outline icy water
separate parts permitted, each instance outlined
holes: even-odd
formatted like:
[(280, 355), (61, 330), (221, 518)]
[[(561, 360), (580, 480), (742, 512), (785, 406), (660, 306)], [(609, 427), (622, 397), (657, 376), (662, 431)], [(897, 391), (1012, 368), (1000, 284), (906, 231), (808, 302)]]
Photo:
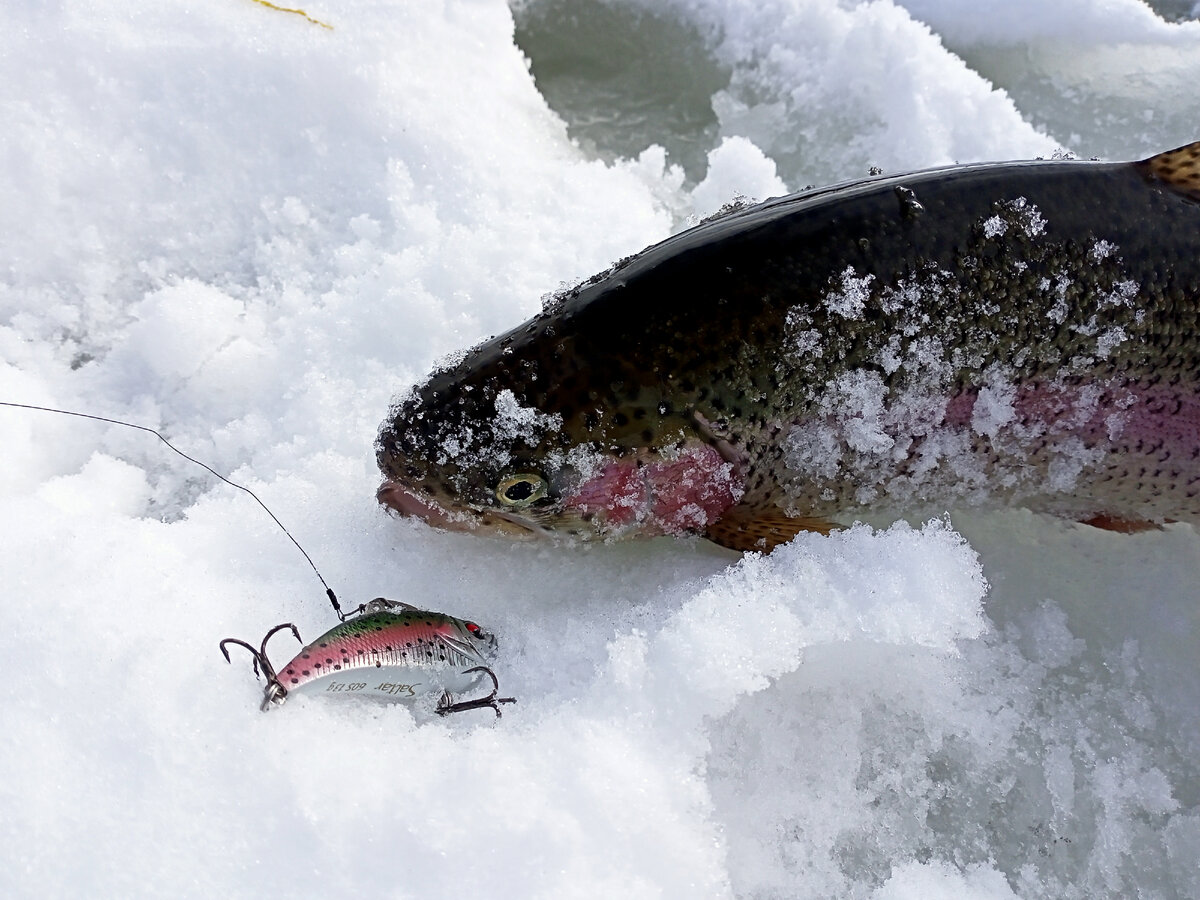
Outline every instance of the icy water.
[(952, 513), (927, 523), (875, 522), (744, 559), (698, 540), (583, 547), (497, 543), (390, 519), (376, 508), (372, 438), (391, 398), (445, 357), (532, 314), (543, 295), (664, 237), (739, 194), (758, 198), (867, 173), (1070, 151), (1082, 156), (1137, 157), (1199, 138), (1200, 24), (1191, 3), (761, 0), (359, 2), (328, 0), (304, 8), (319, 24), (245, 0), (17, 3), (0, 8), (0, 399), (65, 406), (159, 428), (184, 450), (253, 487), (301, 540), (348, 607), (380, 595), (471, 618), (499, 633), (501, 686), (518, 705), (439, 721), (425, 710), (303, 697), (265, 715), (247, 656), (225, 665), (216, 643), (294, 621), (308, 641), (335, 622), (319, 585), (296, 550), (249, 498), (208, 478), (142, 432), (0, 408), (0, 649), (8, 667), (0, 697), (0, 896), (240, 897), (338, 891), (376, 896), (860, 898), (1197, 898), (1200, 887), (1200, 538), (1186, 525), (1125, 537), (1023, 513)]

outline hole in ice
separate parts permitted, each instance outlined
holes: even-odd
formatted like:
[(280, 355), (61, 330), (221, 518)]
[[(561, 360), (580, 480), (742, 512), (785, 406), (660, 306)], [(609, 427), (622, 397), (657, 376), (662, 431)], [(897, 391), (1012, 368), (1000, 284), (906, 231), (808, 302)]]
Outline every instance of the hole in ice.
[(712, 95), (728, 86), (730, 73), (709, 56), (703, 38), (693, 25), (671, 14), (644, 11), (622, 3), (597, 3), (593, 0), (534, 0), (514, 4), (515, 42), (530, 60), (535, 82), (551, 108), (567, 123), (569, 134), (586, 152), (610, 163), (617, 158), (634, 158), (652, 143), (667, 149), (669, 162), (681, 165), (690, 181), (699, 181), (707, 169), (707, 153), (717, 142), (718, 121), (711, 102)]

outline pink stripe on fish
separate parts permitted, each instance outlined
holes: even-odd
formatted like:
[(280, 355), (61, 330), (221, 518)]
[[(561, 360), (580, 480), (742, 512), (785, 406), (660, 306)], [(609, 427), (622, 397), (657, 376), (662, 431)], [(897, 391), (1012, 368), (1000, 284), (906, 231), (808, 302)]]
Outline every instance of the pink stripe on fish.
[[(1200, 455), (1200, 396), (1196, 387), (1158, 385), (1147, 387), (1120, 384), (1106, 385), (1090, 382), (1064, 385), (1037, 383), (1020, 385), (1011, 401), (1011, 424), (1031, 428), (1043, 427), (1049, 434), (1073, 434), (1088, 441), (1110, 441), (1114, 446), (1140, 452), (1152, 452), (1155, 447), (1167, 446), (1176, 451), (1187, 451), (1188, 459)], [(970, 426), (979, 433), (986, 433), (986, 426), (977, 415), (981, 389), (972, 389), (949, 399), (946, 404), (944, 423), (951, 426)]]

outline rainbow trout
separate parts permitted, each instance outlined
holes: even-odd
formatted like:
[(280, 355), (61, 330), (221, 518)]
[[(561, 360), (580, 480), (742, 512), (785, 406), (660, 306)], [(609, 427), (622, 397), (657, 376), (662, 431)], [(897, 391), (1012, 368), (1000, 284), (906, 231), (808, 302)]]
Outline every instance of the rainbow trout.
[(655, 245), (561, 295), (530, 321), (473, 349), (395, 402), (377, 438), (381, 503), (444, 528), (520, 536), (559, 535), (583, 539), (695, 533), (735, 549), (769, 548), (804, 529), (825, 531), (866, 513), (924, 514), (964, 505), (1016, 505), (1117, 529), (1200, 516), (1200, 142), (1138, 162), (1039, 161), (960, 166), (860, 181), (801, 193), (728, 212)]

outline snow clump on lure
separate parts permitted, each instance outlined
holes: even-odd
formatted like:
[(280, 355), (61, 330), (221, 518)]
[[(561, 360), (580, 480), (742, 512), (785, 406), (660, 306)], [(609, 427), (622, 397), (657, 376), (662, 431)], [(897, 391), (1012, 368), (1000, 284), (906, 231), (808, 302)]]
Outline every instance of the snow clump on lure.
[[(516, 702), (513, 698), (498, 698), (498, 681), (490, 666), (496, 655), (496, 637), (473, 622), (379, 597), (344, 618), (342, 622), (306, 646), (278, 672), (267, 658), (266, 645), (273, 635), (288, 628), (300, 640), (296, 627), (288, 622), (269, 630), (258, 649), (236, 638), (224, 639), (219, 646), (229, 662), (228, 643), (244, 647), (253, 655), (255, 673), (266, 677), (262, 710), (282, 704), (290, 694), (301, 693), (339, 696), (363, 696), (391, 702), (417, 702), (429, 694), (441, 692), (435, 711), (440, 715), (487, 707), (500, 716), (500, 704)], [(455, 701), (454, 696), (476, 689), (486, 676), (493, 683), (490, 695), (471, 700)]]

